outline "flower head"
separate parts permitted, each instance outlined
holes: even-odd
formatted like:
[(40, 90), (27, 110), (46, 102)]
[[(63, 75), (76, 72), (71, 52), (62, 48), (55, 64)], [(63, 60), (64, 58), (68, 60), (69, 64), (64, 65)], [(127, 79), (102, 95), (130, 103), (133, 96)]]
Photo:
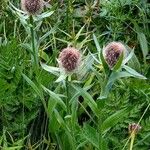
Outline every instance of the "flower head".
[(126, 50), (125, 46), (121, 43), (119, 42), (112, 42), (108, 44), (104, 49), (104, 51), (105, 59), (110, 68), (113, 68), (117, 62), (120, 57), (122, 53), (124, 54)]
[(142, 127), (138, 124), (135, 123), (129, 124), (128, 128), (129, 132), (130, 133), (134, 133), (134, 134), (138, 133), (141, 128)]
[(21, 6), (23, 10), (29, 14), (34, 15), (40, 13), (42, 11), (44, 3), (43, 4), (43, 0), (21, 0)]
[(67, 72), (72, 72), (77, 69), (80, 64), (81, 59), (81, 55), (79, 51), (76, 49), (72, 47), (69, 47), (64, 49), (60, 52), (59, 56), (58, 61), (59, 59), (59, 66), (65, 70)]

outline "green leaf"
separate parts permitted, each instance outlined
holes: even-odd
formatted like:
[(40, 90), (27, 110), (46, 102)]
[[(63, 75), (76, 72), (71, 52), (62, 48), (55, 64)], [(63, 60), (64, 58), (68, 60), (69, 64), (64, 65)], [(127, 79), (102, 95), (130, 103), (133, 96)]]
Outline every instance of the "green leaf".
[(124, 65), (131, 59), (134, 54), (134, 50), (132, 50), (128, 56), (124, 59), (122, 64)]
[(139, 32), (137, 33), (138, 35), (138, 39), (140, 43), (141, 48), (143, 55), (144, 62), (146, 63), (146, 57), (148, 53), (148, 43), (146, 37), (144, 33)]
[(58, 82), (57, 83), (65, 80), (67, 76), (67, 74), (63, 73), (61, 74), (60, 75), (56, 81), (54, 82)]
[(34, 90), (38, 96), (42, 99), (44, 99), (43, 93), (42, 90), (37, 87), (33, 81), (30, 80), (32, 79), (30, 79), (24, 74), (22, 74), (23, 77)]
[(16, 12), (23, 13), (25, 12), (17, 8), (9, 1), (9, 7), (16, 11)]
[(23, 77), (33, 89), (40, 98), (44, 107), (45, 110), (48, 116), (47, 104), (46, 106), (46, 104), (43, 93), (42, 88), (37, 86), (34, 82), (29, 79), (25, 74), (22, 74)]
[(74, 127), (71, 128), (75, 128), (76, 122), (77, 124), (77, 117), (78, 105), (78, 101), (73, 101), (73, 103), (71, 105), (71, 112), (72, 110), (71, 119), (72, 124)]
[(104, 70), (105, 70), (106, 75), (108, 75), (110, 71), (110, 69), (107, 63), (104, 58), (103, 53), (103, 51), (101, 51), (100, 54), (101, 61), (103, 65)]
[(117, 80), (118, 79), (119, 79), (123, 77), (127, 77), (134, 76), (128, 72), (124, 71), (121, 72), (112, 72), (112, 73), (109, 78), (108, 83), (109, 84)]
[(62, 117), (56, 109), (54, 109), (54, 113), (56, 118), (58, 122), (62, 127), (68, 131), (70, 131), (70, 130), (66, 124)]
[(46, 65), (47, 64), (40, 62), (42, 63), (40, 63), (42, 68), (50, 73), (55, 74), (53, 75), (59, 76), (60, 68), (55, 67)]
[(77, 40), (78, 40), (79, 36), (80, 38), (81, 33), (83, 30), (85, 26), (85, 25), (82, 27), (81, 28), (76, 35), (74, 39)]
[(98, 137), (98, 133), (95, 128), (94, 128), (87, 124), (85, 124), (83, 128), (83, 131), (82, 136), (89, 142), (94, 146), (97, 148), (99, 148)]
[(90, 41), (89, 39), (90, 35), (87, 35), (89, 36), (85, 36), (87, 37), (82, 41), (79, 43), (77, 43), (76, 48), (78, 49), (82, 49), (83, 45), (86, 45), (84, 44)]
[(43, 19), (51, 16), (54, 12), (55, 11), (49, 11), (51, 12), (48, 11), (43, 13), (39, 15), (38, 15), (35, 17), (34, 18), (35, 21), (39, 21)]
[(111, 89), (114, 82), (109, 82), (111, 83), (108, 83), (104, 86), (106, 87), (102, 87), (100, 95), (100, 97), (98, 97), (98, 99), (103, 100), (105, 100), (107, 97), (109, 93), (109, 92)]
[(137, 72), (133, 69), (128, 66), (124, 65), (123, 68), (127, 70), (126, 71), (133, 75), (134, 77), (142, 79), (148, 79), (142, 75), (141, 74)]
[(100, 53), (101, 51), (101, 49), (96, 36), (94, 35), (96, 34), (93, 34), (93, 38), (98, 52)]
[(48, 113), (51, 118), (52, 114), (53, 113), (56, 106), (58, 102), (51, 97), (49, 97), (48, 102), (48, 106), (47, 110), (48, 108)]
[(22, 146), (12, 146), (14, 147), (9, 147), (2, 149), (5, 150), (22, 150), (20, 149), (24, 147)]
[(98, 109), (97, 104), (90, 94), (84, 89), (83, 89), (72, 84), (72, 87), (77, 90), (80, 94), (81, 95), (82, 95), (84, 99), (87, 103), (96, 116), (98, 116)]
[(115, 71), (119, 70), (121, 67), (124, 56), (124, 53), (122, 52), (117, 62), (113, 68), (112, 70)]
[(97, 39), (98, 38), (94, 35), (96, 34), (93, 34), (94, 43), (95, 43), (97, 51), (98, 51), (98, 55), (99, 61), (101, 61), (101, 57), (100, 54), (101, 56), (101, 51), (102, 51)]
[(107, 118), (102, 124), (101, 128), (103, 133), (104, 133), (112, 127), (116, 125), (116, 124), (122, 120), (123, 120), (124, 117), (127, 116), (128, 112), (129, 114), (129, 109), (124, 109), (120, 110), (115, 113)]
[(58, 24), (57, 24), (52, 28), (51, 29), (51, 30), (47, 32), (41, 37), (40, 36), (39, 43), (40, 43), (44, 41), (49, 35), (54, 33), (56, 30), (58, 26)]
[(39, 55), (44, 61), (48, 62), (49, 61), (49, 57), (48, 54), (47, 54), (43, 51), (41, 50), (39, 54)]
[(53, 98), (50, 100), (53, 100), (57, 102), (59, 105), (60, 103), (60, 105), (66, 112), (66, 108), (67, 109), (65, 104), (61, 98), (60, 98), (58, 94), (55, 93), (43, 86), (42, 87), (44, 90), (45, 91)]
[(31, 53), (33, 55), (32, 49), (30, 44), (28, 43), (21, 43), (20, 45), (25, 49)]

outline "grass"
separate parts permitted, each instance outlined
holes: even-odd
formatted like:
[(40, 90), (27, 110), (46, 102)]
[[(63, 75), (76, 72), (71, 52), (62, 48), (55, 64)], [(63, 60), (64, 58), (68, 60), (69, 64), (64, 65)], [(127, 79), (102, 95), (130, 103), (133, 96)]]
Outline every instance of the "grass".
[[(150, 97), (150, 87), (149, 46), (150, 32), (149, 34), (150, 6), (148, 1), (133, 0), (89, 1), (79, 0), (58, 1), (54, 0), (49, 2), (50, 4), (45, 7), (42, 13), (32, 18), (20, 11), (20, 3), (18, 0), (14, 1), (6, 1), (1, 2), (0, 11), (0, 130), (0, 149), (5, 150), (20, 150), (24, 149), (35, 150), (99, 150), (123, 150), (127, 149), (144, 150), (148, 150), (150, 145), (150, 119), (149, 115)], [(68, 46), (72, 46), (78, 49), (82, 55), (82, 62), (77, 72), (72, 74), (67, 74), (58, 66), (58, 58), (61, 50)], [(113, 69), (109, 68), (102, 51), (104, 46), (113, 41), (119, 41), (123, 43), (128, 51), (128, 56), (125, 60), (122, 55)], [(128, 126), (133, 123), (137, 123), (142, 127), (140, 131), (134, 135), (133, 141), (133, 133), (128, 131)]]

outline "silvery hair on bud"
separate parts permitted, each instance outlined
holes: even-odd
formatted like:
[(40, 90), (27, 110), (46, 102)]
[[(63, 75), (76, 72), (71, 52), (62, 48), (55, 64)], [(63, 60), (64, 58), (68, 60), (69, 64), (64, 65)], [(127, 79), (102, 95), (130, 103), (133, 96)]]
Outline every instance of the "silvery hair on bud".
[(43, 4), (43, 0), (21, 0), (21, 6), (22, 10), (26, 12), (31, 15), (34, 15), (40, 13), (42, 11), (44, 3)]

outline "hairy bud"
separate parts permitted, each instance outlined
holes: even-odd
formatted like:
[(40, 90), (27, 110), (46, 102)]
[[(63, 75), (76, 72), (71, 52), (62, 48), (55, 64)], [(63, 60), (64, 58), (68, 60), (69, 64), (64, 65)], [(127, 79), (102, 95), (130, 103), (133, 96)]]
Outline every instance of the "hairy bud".
[(112, 42), (108, 44), (104, 49), (104, 51), (105, 59), (110, 68), (113, 68), (117, 62), (120, 57), (122, 53), (124, 54), (126, 50), (125, 46), (121, 43), (119, 42)]
[(128, 127), (129, 133), (133, 133), (137, 134), (141, 128), (142, 127), (138, 124), (134, 123), (131, 124), (130, 123)]
[(44, 3), (43, 4), (43, 0), (21, 0), (21, 6), (24, 11), (31, 15), (34, 15), (40, 13), (42, 11)]
[(58, 58), (59, 62), (59, 66), (65, 70), (67, 72), (71, 72), (77, 69), (79, 65), (81, 60), (81, 56), (80, 52), (76, 49), (72, 47), (68, 47), (68, 48), (63, 49), (59, 55), (59, 60)]

